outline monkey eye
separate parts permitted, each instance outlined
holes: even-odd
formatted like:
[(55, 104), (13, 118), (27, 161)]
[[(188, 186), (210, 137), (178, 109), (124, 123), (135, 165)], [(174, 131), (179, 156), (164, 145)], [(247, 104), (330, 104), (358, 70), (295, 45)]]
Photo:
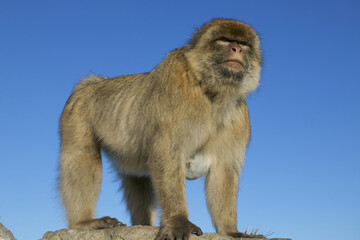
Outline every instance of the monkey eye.
[(241, 46), (246, 46), (251, 48), (251, 44), (249, 42), (243, 41), (238, 41), (238, 44)]
[(216, 43), (222, 45), (226, 45), (232, 42), (235, 42), (238, 43), (240, 46), (245, 47), (243, 46), (251, 48), (252, 47), (250, 43), (246, 41), (240, 41), (232, 40), (228, 38), (224, 37), (222, 37), (220, 38), (215, 40)]
[(222, 44), (227, 43), (233, 42), (229, 39), (224, 37), (221, 38), (217, 39), (216, 38), (215, 42), (218, 43)]

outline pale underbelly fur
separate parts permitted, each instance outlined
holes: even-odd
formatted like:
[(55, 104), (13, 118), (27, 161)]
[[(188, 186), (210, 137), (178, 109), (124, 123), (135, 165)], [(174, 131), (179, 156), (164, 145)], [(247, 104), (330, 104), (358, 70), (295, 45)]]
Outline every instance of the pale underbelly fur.
[(186, 165), (186, 178), (190, 180), (196, 179), (205, 175), (208, 173), (211, 161), (211, 157), (205, 155), (199, 154), (187, 160)]
[[(145, 176), (149, 176), (150, 172), (144, 161), (137, 159), (132, 159), (127, 161), (123, 159), (107, 153), (106, 154), (113, 164), (116, 169), (121, 173), (127, 174), (140, 177)], [(205, 175), (208, 173), (212, 158), (209, 155), (198, 154), (193, 157), (189, 158), (185, 163), (186, 178), (190, 180), (196, 179)], [(133, 162), (136, 161), (136, 164)]]

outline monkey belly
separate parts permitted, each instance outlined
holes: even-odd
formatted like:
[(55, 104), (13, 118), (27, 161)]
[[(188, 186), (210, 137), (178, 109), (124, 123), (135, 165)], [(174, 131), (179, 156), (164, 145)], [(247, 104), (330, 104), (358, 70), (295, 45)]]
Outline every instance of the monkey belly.
[(140, 177), (148, 176), (150, 175), (148, 167), (146, 163), (142, 158), (138, 157), (134, 157), (118, 152), (114, 152), (104, 151), (105, 154), (112, 164), (113, 166), (119, 173), (129, 175)]
[(211, 162), (211, 157), (199, 154), (193, 157), (188, 159), (186, 163), (186, 178), (189, 180), (193, 180), (203, 176), (207, 174), (208, 173)]

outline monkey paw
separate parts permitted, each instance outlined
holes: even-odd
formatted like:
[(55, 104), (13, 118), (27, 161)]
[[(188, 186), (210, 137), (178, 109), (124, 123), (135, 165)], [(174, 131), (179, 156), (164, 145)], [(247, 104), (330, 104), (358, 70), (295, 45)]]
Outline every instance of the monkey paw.
[(256, 235), (250, 234), (250, 235), (245, 233), (237, 232), (231, 232), (233, 233), (229, 233), (228, 235), (234, 238), (248, 238), (261, 239), (265, 239), (267, 238), (262, 235)]
[(79, 227), (82, 228), (100, 229), (104, 229), (111, 228), (119, 226), (125, 226), (127, 225), (120, 222), (115, 218), (111, 218), (107, 216), (101, 218), (85, 221), (79, 224)]
[(172, 217), (168, 220), (162, 221), (162, 223), (159, 231), (155, 239), (158, 240), (189, 240), (190, 234), (193, 233), (199, 236), (203, 234), (201, 229), (197, 226), (191, 223), (186, 217), (182, 216), (176, 216)]

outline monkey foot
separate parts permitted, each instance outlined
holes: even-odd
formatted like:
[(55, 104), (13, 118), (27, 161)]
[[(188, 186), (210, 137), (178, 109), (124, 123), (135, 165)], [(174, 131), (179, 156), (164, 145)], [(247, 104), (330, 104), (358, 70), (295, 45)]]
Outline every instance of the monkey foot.
[(189, 240), (190, 236), (191, 233), (195, 234), (199, 236), (203, 234), (202, 230), (197, 226), (191, 223), (186, 217), (180, 216), (175, 216), (168, 220), (169, 221), (164, 221), (161, 225), (160, 230), (156, 236), (156, 240)]
[(77, 225), (77, 227), (82, 228), (100, 229), (104, 229), (116, 227), (121, 226), (126, 226), (126, 224), (124, 224), (119, 221), (115, 218), (111, 218), (107, 216), (101, 218), (84, 221)]

